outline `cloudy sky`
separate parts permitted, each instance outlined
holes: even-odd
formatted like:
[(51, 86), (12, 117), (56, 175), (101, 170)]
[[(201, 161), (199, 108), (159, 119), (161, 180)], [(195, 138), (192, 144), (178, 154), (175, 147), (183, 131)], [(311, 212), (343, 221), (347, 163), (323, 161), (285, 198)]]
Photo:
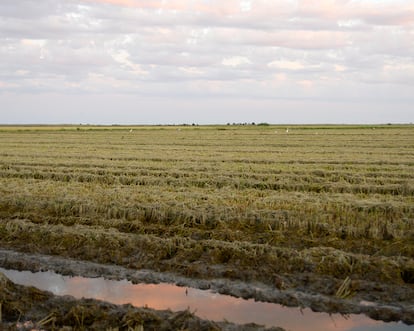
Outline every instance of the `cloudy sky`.
[(0, 123), (69, 123), (126, 124), (259, 122), (282, 123), (381, 123), (414, 122), (414, 0), (141, 0), (0, 0)]

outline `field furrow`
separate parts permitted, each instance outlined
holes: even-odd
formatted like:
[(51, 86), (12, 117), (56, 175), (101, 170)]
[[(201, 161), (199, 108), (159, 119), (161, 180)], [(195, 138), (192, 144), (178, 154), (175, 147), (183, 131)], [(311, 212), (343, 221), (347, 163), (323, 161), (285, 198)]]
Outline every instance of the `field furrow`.
[[(293, 127), (287, 135), (283, 127), (236, 126), (202, 127), (134, 127), (132, 131), (122, 127), (51, 127), (0, 127), (0, 247), (27, 252), (36, 252), (124, 266), (174, 272), (197, 278), (221, 277), (274, 284), (276, 277), (283, 277), (283, 288), (307, 287), (304, 274), (335, 278), (337, 283), (347, 276), (353, 280), (353, 293), (364, 292), (358, 285), (359, 280), (403, 286), (414, 295), (414, 147), (414, 130), (412, 126), (342, 127)], [(325, 294), (334, 294), (338, 289), (323, 289)]]

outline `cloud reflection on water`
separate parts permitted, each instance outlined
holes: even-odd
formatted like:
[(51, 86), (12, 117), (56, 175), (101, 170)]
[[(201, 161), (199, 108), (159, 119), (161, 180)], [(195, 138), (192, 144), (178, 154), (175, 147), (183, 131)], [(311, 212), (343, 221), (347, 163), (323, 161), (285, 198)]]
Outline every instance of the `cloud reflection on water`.
[(25, 285), (31, 285), (61, 295), (71, 295), (77, 298), (87, 297), (107, 301), (118, 304), (130, 303), (135, 306), (146, 306), (156, 309), (170, 309), (174, 311), (183, 310), (188, 308), (202, 318), (219, 321), (225, 319), (229, 321), (241, 324), (254, 322), (258, 324), (264, 324), (268, 326), (281, 326), (287, 330), (302, 331), (315, 331), (324, 330), (347, 331), (370, 330), (374, 331), (387, 330), (397, 331), (409, 330), (409, 326), (398, 323), (385, 323), (373, 320), (363, 315), (351, 315), (346, 317), (339, 314), (330, 315), (325, 313), (316, 313), (308, 309), (292, 308), (270, 303), (256, 302), (252, 300), (245, 300), (191, 288), (180, 287), (170, 284), (133, 284), (127, 280), (115, 281), (98, 278), (69, 277), (56, 274), (52, 272), (42, 272), (36, 273), (5, 270), (0, 267), (0, 272), (4, 273), (15, 282)]

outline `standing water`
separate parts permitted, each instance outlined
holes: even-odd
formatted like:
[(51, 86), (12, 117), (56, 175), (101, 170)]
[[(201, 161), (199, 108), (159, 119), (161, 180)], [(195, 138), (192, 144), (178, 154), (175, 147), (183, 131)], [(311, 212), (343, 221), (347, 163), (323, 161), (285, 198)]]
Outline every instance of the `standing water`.
[(236, 298), (226, 295), (217, 294), (210, 291), (181, 287), (170, 284), (134, 284), (125, 280), (119, 281), (109, 280), (102, 278), (90, 278), (63, 276), (50, 271), (33, 273), (29, 271), (6, 270), (0, 267), (0, 272), (4, 273), (9, 279), (18, 284), (36, 287), (40, 289), (49, 291), (57, 295), (71, 295), (77, 298), (92, 298), (106, 301), (117, 304), (129, 303), (138, 307), (146, 306), (155, 309), (170, 309), (174, 311), (189, 309), (202, 318), (217, 321), (226, 320), (237, 324), (254, 323), (270, 326), (279, 326), (291, 331), (317, 331), (321, 330), (330, 331), (403, 331), (413, 330), (413, 326), (409, 326), (402, 323), (385, 323), (381, 321), (375, 321), (364, 315), (348, 315), (320, 313), (313, 312), (309, 309), (304, 309), (285, 307), (277, 304), (258, 302)]

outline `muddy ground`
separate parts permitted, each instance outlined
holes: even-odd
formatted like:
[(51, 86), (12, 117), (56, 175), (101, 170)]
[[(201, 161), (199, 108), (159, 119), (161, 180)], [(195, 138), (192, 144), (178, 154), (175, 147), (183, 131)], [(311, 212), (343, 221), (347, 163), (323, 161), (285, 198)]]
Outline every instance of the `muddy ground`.
[[(283, 276), (275, 276), (275, 283), (298, 284), (295, 288), (284, 289), (283, 286), (271, 286), (257, 282), (246, 282), (221, 278), (198, 279), (185, 277), (170, 273), (130, 269), (115, 265), (107, 265), (52, 256), (22, 253), (6, 250), (0, 250), (0, 268), (36, 271), (52, 270), (63, 275), (90, 277), (102, 277), (114, 280), (126, 279), (136, 283), (157, 283), (164, 282), (201, 289), (209, 289), (219, 293), (247, 299), (252, 298), (258, 301), (277, 303), (289, 306), (311, 307), (312, 311), (348, 314), (364, 314), (374, 319), (386, 321), (402, 321), (407, 324), (414, 324), (414, 289), (412, 284), (392, 285), (369, 281), (351, 281), (349, 288), (358, 287), (358, 291), (345, 298), (338, 297), (331, 289), (338, 288), (338, 280), (331, 277), (321, 277), (320, 275), (306, 274)], [(128, 305), (118, 306), (91, 300), (77, 300), (67, 297), (55, 297), (49, 293), (37, 291), (8, 283), (3, 277), (2, 283), (8, 290), (2, 292), (3, 328), (16, 329), (15, 319), (39, 321), (49, 315), (49, 324), (41, 326), (47, 329), (52, 326), (52, 322), (59, 327), (68, 326), (79, 329), (79, 321), (74, 325), (67, 325), (70, 315), (79, 310), (90, 317), (88, 329), (102, 329), (101, 321), (107, 319), (106, 328), (113, 327), (128, 329), (128, 318), (134, 321), (131, 327), (144, 324), (146, 330), (178, 329), (183, 328), (204, 330), (261, 330), (265, 328), (253, 325), (238, 326), (228, 323), (220, 323), (200, 320), (188, 311), (176, 313), (134, 308)], [(4, 297), (4, 293), (14, 293), (12, 297)], [(57, 313), (53, 307), (61, 307)], [(208, 269), (213, 266), (203, 266)]]

